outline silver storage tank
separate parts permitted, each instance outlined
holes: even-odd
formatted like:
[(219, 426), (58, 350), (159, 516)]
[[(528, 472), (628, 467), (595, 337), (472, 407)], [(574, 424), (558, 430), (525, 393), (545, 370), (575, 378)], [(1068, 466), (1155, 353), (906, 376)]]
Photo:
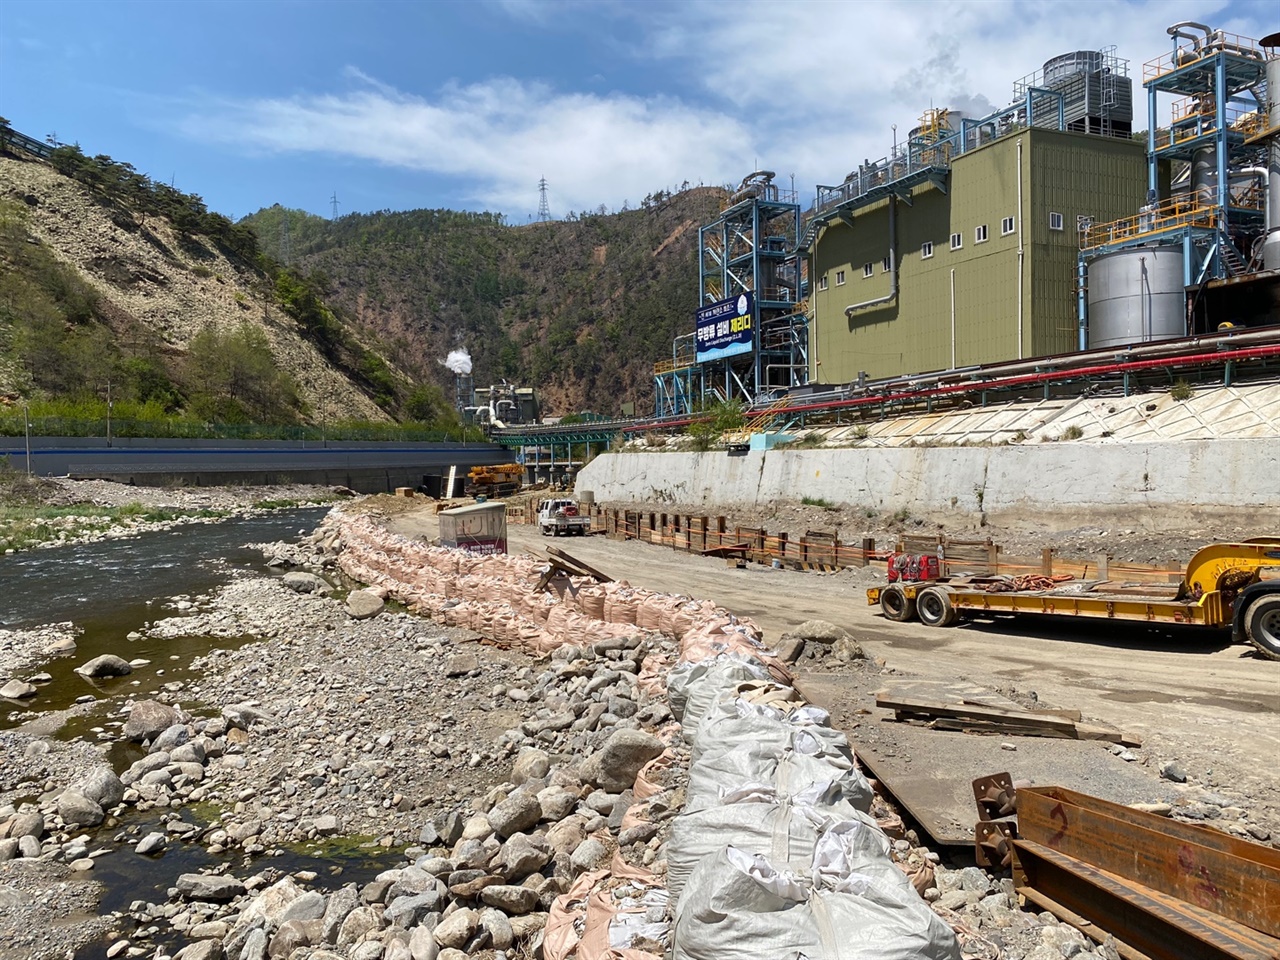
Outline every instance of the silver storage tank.
[(1088, 265), (1088, 342), (1091, 349), (1109, 347), (1185, 336), (1185, 296), (1183, 284), (1183, 253), (1180, 246), (1166, 245), (1126, 250), (1105, 255), (1094, 260)]

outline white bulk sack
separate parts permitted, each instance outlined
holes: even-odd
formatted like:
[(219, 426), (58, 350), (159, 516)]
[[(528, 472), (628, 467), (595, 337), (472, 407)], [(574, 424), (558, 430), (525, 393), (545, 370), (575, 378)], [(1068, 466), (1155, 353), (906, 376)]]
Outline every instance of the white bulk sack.
[[(826, 744), (803, 731), (792, 728), (790, 741), (797, 745), (775, 752), (760, 750), (755, 741), (719, 743), (705, 752), (690, 772), (684, 814), (721, 804), (722, 797), (752, 783), (769, 785), (780, 797), (792, 799), (819, 783), (835, 783), (843, 799), (862, 812), (870, 812), (872, 793), (870, 785), (847, 754), (823, 750)], [(808, 754), (804, 749), (817, 749)]]
[(702, 717), (709, 707), (738, 684), (746, 681), (767, 679), (769, 675), (764, 663), (735, 655), (723, 655), (711, 659), (690, 663), (681, 663), (672, 669), (668, 678), (668, 699), (673, 715), (682, 725), (686, 741), (692, 741)]
[(960, 944), (953, 931), (925, 903), (891, 862), (874, 852), (879, 843), (858, 823), (828, 830), (807, 875), (779, 869), (766, 858), (727, 846), (703, 859), (689, 879), (677, 911), (673, 935), (673, 960), (906, 960), (961, 960)]
[(862, 817), (872, 830), (879, 832), (873, 821), (840, 799), (839, 789), (831, 784), (819, 784), (794, 799), (779, 796), (775, 790), (763, 784), (752, 784), (725, 796), (719, 804), (683, 814), (675, 819), (667, 846), (667, 886), (673, 898), (679, 898), (685, 882), (703, 858), (730, 844), (746, 852), (766, 854), (774, 863), (802, 868), (810, 864), (818, 838), (826, 826)]

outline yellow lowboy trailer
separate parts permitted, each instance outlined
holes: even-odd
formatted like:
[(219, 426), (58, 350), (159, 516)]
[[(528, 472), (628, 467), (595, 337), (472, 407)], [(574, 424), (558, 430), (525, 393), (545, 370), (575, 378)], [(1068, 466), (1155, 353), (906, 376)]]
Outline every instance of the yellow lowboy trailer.
[(1165, 588), (1157, 584), (1122, 584), (1109, 581), (1070, 581), (1048, 589), (1025, 590), (1011, 589), (1011, 578), (994, 576), (948, 577), (933, 581), (891, 583), (888, 587), (867, 590), (868, 604), (880, 606), (885, 618), (896, 621), (918, 620), (928, 626), (952, 626), (962, 618), (1024, 614), (1121, 620), (1232, 628), (1235, 642), (1251, 642), (1265, 658), (1280, 660), (1280, 538), (1259, 538), (1240, 543), (1215, 543), (1202, 548), (1189, 560), (1182, 583)]

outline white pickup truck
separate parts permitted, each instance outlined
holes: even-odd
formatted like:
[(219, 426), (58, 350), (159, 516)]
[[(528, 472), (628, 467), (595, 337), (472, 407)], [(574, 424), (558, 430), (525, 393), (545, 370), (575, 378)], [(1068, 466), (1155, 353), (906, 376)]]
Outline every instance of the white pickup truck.
[(585, 535), (589, 533), (591, 528), (591, 518), (580, 514), (578, 503), (571, 499), (550, 499), (541, 502), (538, 513), (538, 523), (540, 531), (544, 536), (560, 536)]

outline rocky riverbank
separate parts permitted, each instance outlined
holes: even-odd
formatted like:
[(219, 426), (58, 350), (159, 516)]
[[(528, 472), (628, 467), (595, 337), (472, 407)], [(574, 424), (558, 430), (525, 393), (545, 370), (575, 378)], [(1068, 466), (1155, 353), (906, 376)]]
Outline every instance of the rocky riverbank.
[(66, 478), (14, 478), (9, 470), (11, 483), (0, 482), (0, 556), (13, 554), (21, 550), (114, 540), (193, 523), (215, 523), (234, 516), (246, 516), (272, 509), (322, 505), (351, 494), (348, 490), (312, 485), (286, 485), (250, 487), (216, 487), (195, 489), (140, 487), (99, 480), (73, 480)]

